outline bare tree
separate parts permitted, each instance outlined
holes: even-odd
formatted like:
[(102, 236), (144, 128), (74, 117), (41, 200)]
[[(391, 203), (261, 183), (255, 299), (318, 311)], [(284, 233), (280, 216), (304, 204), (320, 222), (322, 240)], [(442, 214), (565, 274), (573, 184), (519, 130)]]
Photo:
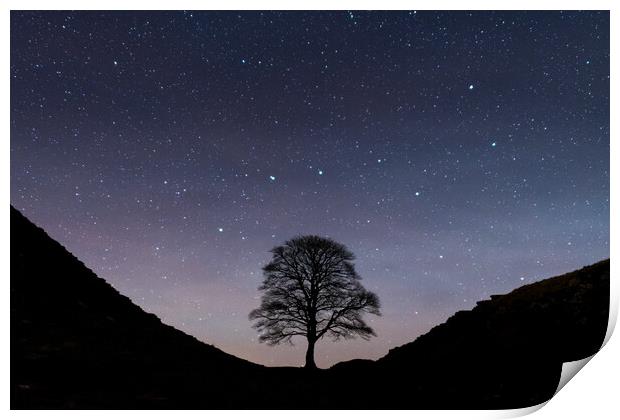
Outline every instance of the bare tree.
[(343, 338), (348, 339), (359, 336), (367, 340), (376, 333), (361, 319), (364, 313), (380, 315), (380, 304), (377, 295), (366, 290), (359, 281), (360, 277), (356, 272), (352, 262), (355, 257), (345, 246), (329, 239), (311, 235), (295, 237), (289, 240), (283, 245), (272, 249), (273, 259), (263, 268), (264, 280), (259, 290), (264, 291), (260, 307), (249, 313), (249, 318), (256, 321), (253, 327), (259, 331), (259, 340), (273, 346), (285, 342), (292, 344), (292, 338), (296, 336), (306, 337), (308, 343), (305, 368), (316, 368), (314, 357), (315, 343), (326, 335), (336, 340)]

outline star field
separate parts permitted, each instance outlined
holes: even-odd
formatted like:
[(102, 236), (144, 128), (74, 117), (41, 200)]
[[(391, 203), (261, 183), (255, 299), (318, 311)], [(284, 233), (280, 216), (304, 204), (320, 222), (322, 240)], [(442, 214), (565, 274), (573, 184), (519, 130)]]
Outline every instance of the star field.
[(380, 296), (384, 316), (367, 318), (379, 336), (369, 341), (321, 342), (317, 348), (317, 364), (322, 367), (351, 358), (378, 358), (395, 346), (409, 342), (456, 311), (473, 307), (475, 301), (609, 257), (609, 12), (371, 12), (349, 11), (315, 12), (11, 12), (11, 203), (121, 292), (165, 322), (237, 356), (267, 365), (301, 365), (304, 346), (269, 347), (258, 343), (246, 315), (258, 305), (262, 266), (268, 261), (270, 249), (296, 234), (322, 234), (345, 244), (358, 256), (356, 266), (365, 286)]

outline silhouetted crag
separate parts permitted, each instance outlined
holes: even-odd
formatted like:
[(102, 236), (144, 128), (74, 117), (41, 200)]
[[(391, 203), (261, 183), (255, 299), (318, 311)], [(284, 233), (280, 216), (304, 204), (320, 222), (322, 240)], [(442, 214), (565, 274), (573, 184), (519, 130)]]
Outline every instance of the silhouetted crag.
[(155, 315), (146, 313), (92, 272), (55, 241), (11, 207), (11, 408), (304, 408), (516, 408), (540, 403), (551, 397), (556, 388), (563, 362), (588, 357), (600, 348), (606, 331), (609, 305), (609, 259), (575, 272), (522, 287), (506, 295), (481, 302), (471, 311), (462, 311), (413, 342), (392, 350), (379, 361), (357, 360), (338, 364), (328, 370), (312, 371), (296, 368), (267, 368), (236, 358), (162, 323)]

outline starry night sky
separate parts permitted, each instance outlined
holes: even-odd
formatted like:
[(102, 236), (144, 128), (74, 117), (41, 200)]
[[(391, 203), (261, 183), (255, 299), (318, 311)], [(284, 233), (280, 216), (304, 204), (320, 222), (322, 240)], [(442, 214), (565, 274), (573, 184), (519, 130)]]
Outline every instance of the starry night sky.
[(364, 285), (381, 297), (383, 317), (367, 317), (379, 336), (369, 341), (321, 342), (317, 348), (317, 364), (323, 368), (346, 358), (378, 358), (395, 346), (409, 342), (458, 310), (471, 308), (477, 301), (551, 275), (563, 273), (609, 256), (609, 14), (605, 12), (184, 12), (11, 12), (11, 203), (135, 303), (178, 328), (237, 356), (267, 365), (302, 365), (305, 345), (270, 347), (259, 343), (246, 315), (259, 304), (262, 266), (270, 259), (270, 249), (297, 234), (323, 234), (347, 245), (357, 256), (356, 266)]

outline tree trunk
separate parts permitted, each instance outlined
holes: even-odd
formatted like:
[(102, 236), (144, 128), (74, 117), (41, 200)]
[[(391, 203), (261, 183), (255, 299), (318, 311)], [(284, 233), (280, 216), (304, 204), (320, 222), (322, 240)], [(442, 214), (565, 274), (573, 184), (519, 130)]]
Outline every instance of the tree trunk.
[(306, 355), (305, 368), (308, 369), (316, 369), (317, 367), (314, 360), (314, 354), (315, 340), (309, 338), (308, 341), (308, 345)]

